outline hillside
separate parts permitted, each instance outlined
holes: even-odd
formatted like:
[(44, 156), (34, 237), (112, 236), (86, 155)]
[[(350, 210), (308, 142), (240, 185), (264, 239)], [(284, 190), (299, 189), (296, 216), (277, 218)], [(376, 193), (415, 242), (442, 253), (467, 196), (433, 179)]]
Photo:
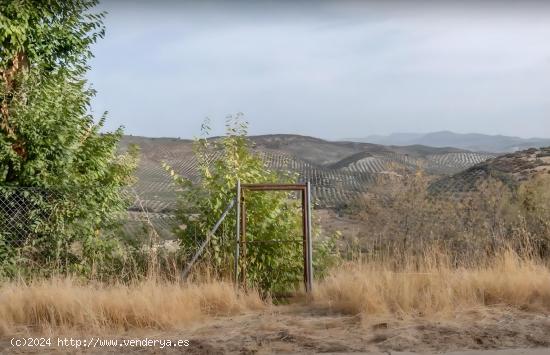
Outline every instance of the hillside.
[[(388, 173), (392, 167), (399, 166), (414, 170), (422, 168), (430, 174), (451, 175), (495, 156), (490, 154), (470, 152), (454, 148), (434, 148), (418, 145), (398, 147), (391, 147), (367, 143), (347, 142), (333, 142), (311, 137), (292, 135), (264, 135), (250, 137), (255, 146), (255, 151), (261, 155), (271, 169), (296, 171), (302, 180), (310, 180), (314, 186), (313, 197), (319, 207), (333, 207), (347, 203), (360, 192), (364, 192), (377, 176)], [(131, 144), (138, 144), (141, 149), (141, 159), (137, 174), (139, 178), (136, 189), (148, 210), (152, 212), (163, 213), (171, 211), (175, 206), (174, 192), (169, 178), (161, 166), (161, 162), (165, 161), (181, 174), (192, 179), (196, 179), (196, 161), (192, 152), (192, 141), (172, 138), (153, 138), (125, 136), (121, 144), (121, 150)]]
[(550, 147), (537, 149), (533, 148), (522, 151), (499, 156), (477, 164), (463, 171), (447, 177), (444, 177), (434, 182), (429, 188), (433, 191), (460, 192), (473, 190), (479, 182), (490, 177), (497, 179), (509, 185), (514, 185), (519, 182), (527, 179), (535, 174), (550, 174)]
[(537, 148), (545, 146), (550, 146), (550, 139), (546, 138), (526, 138), (498, 135), (488, 135), (475, 133), (465, 134), (460, 134), (448, 131), (442, 131), (425, 134), (413, 133), (396, 133), (386, 136), (375, 135), (357, 139), (351, 139), (356, 141), (387, 145), (398, 145), (398, 146), (418, 144), (433, 147), (452, 147), (474, 151), (480, 151), (496, 153), (502, 153), (518, 151), (533, 148)]

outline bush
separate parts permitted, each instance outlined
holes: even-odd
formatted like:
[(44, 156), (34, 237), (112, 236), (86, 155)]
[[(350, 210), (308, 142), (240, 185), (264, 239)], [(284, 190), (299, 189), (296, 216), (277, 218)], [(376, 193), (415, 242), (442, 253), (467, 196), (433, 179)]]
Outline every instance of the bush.
[(406, 261), (394, 256), (401, 254), (420, 254), (427, 246), (440, 245), (450, 252), (453, 259), (457, 264), (472, 263), (510, 247), (522, 255), (538, 257), (549, 257), (550, 248), (550, 195), (550, 178), (546, 175), (538, 175), (514, 188), (507, 185), (496, 179), (489, 179), (479, 184), (474, 191), (454, 195), (448, 194), (433, 194), (428, 191), (429, 179), (421, 173), (400, 178), (380, 180), (370, 191), (355, 202), (351, 211), (355, 217), (362, 221), (364, 228), (359, 247), (365, 255), (384, 253), (394, 262)]
[[(242, 120), (241, 114), (228, 117), (226, 124), (226, 135), (220, 138), (206, 139), (209, 131), (208, 122), (203, 125), (203, 137), (195, 141), (195, 152), (199, 167), (200, 181), (196, 183), (175, 173), (170, 167), (166, 167), (180, 188), (180, 201), (177, 216), (181, 223), (176, 232), (180, 237), (182, 257), (188, 258), (195, 252), (230, 201), (235, 197), (237, 180), (243, 183), (292, 183), (296, 181), (296, 176), (289, 173), (279, 173), (268, 169), (259, 155), (253, 153), (251, 143), (247, 138), (247, 123)], [(300, 204), (287, 192), (252, 192), (244, 196), (247, 212), (246, 246), (243, 248), (240, 269), (245, 270), (246, 278), (245, 282), (266, 291), (286, 291), (297, 287), (303, 279), (303, 268), (301, 220)], [(234, 254), (236, 243), (234, 231), (236, 222), (235, 213), (230, 213), (209, 245), (203, 259), (220, 277), (231, 277), (233, 272)], [(326, 242), (317, 244), (321, 255), (330, 256), (331, 243)], [(320, 259), (315, 258), (316, 265), (324, 264)]]

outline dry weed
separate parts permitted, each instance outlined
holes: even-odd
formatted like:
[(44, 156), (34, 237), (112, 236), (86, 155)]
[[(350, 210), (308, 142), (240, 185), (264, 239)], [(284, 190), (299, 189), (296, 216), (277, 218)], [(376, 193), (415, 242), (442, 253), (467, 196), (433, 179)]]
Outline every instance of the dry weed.
[(448, 314), (467, 309), (495, 305), (504, 305), (523, 310), (540, 311), (550, 311), (550, 269), (544, 264), (534, 259), (521, 258), (513, 251), (507, 251), (476, 267), (453, 267), (440, 256), (427, 257), (421, 262), (410, 263), (397, 269), (380, 262), (351, 263), (342, 266), (319, 284), (314, 296), (315, 304), (346, 313), (369, 315), (380, 314), (392, 314), (404, 316), (428, 316), (436, 314)]
[(100, 331), (108, 329), (123, 330), (135, 328), (153, 328), (164, 329), (184, 326), (208, 316), (229, 315), (255, 309), (262, 309), (265, 305), (256, 292), (237, 294), (232, 284), (221, 282), (214, 282), (180, 285), (176, 283), (145, 281), (129, 285), (80, 284), (69, 278), (34, 281), (27, 284), (20, 282), (7, 283), (0, 287), (0, 332), (7, 333), (23, 327), (41, 331), (54, 328), (58, 330), (71, 329), (79, 329)]

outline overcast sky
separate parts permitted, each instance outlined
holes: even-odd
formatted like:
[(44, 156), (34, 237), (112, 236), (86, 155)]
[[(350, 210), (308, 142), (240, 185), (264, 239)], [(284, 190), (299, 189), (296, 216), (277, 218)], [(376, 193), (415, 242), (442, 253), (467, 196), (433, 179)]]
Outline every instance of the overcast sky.
[(550, 2), (430, 1), (387, 2), (349, 1), (183, 1), (132, 2), (102, 0), (100, 8), (108, 11), (106, 37), (93, 47), (95, 56), (89, 78), (98, 94), (92, 105), (96, 114), (109, 110), (108, 129), (124, 125), (128, 134), (190, 138), (199, 134), (200, 124), (207, 115), (212, 120), (215, 134), (221, 134), (225, 115), (243, 111), (253, 134), (294, 133), (334, 139), (400, 132), (424, 132), (446, 130), (524, 136), (550, 136)]

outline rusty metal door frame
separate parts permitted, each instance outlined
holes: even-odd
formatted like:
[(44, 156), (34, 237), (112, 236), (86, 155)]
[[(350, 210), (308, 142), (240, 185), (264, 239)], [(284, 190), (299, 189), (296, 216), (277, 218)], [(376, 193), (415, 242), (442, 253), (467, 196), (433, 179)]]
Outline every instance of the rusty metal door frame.
[[(312, 227), (311, 220), (311, 187), (310, 182), (293, 184), (242, 184), (238, 180), (236, 188), (236, 242), (234, 268), (235, 280), (235, 284), (238, 288), (239, 280), (239, 260), (241, 256), (241, 243), (243, 247), (242, 251), (244, 259), (246, 256), (246, 208), (244, 198), (245, 191), (257, 192), (280, 191), (298, 191), (301, 195), (302, 219), (302, 226), (303, 238), (302, 243), (303, 249), (304, 271), (304, 283), (305, 289), (308, 293), (312, 291), (313, 281), (312, 243), (311, 232)], [(271, 242), (287, 242), (285, 241), (274, 241)], [(247, 273), (245, 268), (243, 274)]]

